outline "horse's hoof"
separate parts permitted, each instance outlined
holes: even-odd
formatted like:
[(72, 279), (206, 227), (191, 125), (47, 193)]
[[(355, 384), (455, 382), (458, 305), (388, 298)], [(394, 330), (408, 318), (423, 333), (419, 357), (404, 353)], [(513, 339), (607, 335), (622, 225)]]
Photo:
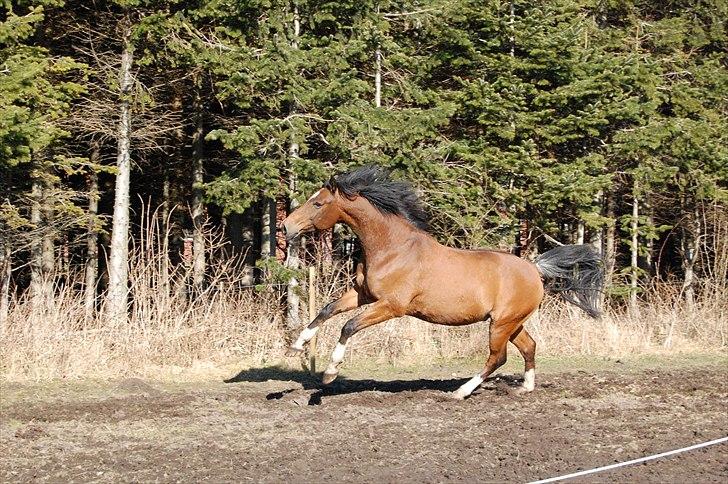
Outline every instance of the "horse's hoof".
[(285, 355), (287, 357), (293, 357), (299, 355), (303, 353), (304, 349), (291, 346), (286, 350)]
[(465, 400), (466, 397), (467, 396), (457, 391), (456, 391), (449, 394), (450, 398), (454, 400), (461, 401)]
[(323, 385), (327, 385), (331, 383), (337, 378), (338, 374), (339, 373), (331, 373), (326, 372), (323, 374), (322, 381)]

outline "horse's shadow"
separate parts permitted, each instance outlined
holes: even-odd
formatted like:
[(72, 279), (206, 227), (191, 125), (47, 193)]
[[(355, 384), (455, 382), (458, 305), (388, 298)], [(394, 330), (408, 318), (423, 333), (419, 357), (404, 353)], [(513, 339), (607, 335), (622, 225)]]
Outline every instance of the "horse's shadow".
[[(351, 379), (341, 375), (332, 383), (328, 385), (321, 384), (321, 374), (313, 375), (306, 371), (287, 368), (280, 366), (270, 366), (243, 370), (234, 376), (225, 380), (225, 383), (278, 381), (286, 382), (290, 381), (300, 384), (309, 394), (308, 405), (320, 405), (324, 397), (350, 394), (373, 391), (392, 393), (412, 392), (426, 390), (440, 391), (444, 396), (460, 387), (469, 378), (431, 379), (422, 379), (382, 381), (371, 379)], [(509, 387), (517, 386), (521, 380), (508, 375), (498, 375), (487, 378), (486, 382), (500, 380)], [(299, 389), (294, 388), (270, 393), (266, 395), (266, 400), (277, 400)]]

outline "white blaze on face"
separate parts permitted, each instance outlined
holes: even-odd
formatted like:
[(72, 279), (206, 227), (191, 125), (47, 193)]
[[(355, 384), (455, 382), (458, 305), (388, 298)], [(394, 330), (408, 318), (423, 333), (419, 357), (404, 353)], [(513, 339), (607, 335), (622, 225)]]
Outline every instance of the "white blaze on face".
[(535, 386), (535, 369), (529, 369), (524, 373), (524, 377), (523, 388), (529, 392), (534, 390)]
[(453, 395), (457, 398), (464, 398), (468, 396), (477, 388), (481, 385), (484, 380), (483, 379), (479, 373), (467, 382), (460, 387)]
[(319, 329), (318, 327), (312, 328), (306, 327), (301, 333), (296, 341), (293, 345), (294, 348), (299, 349), (303, 349), (303, 345), (310, 341), (312, 337), (316, 334)]
[(309, 201), (310, 201), (315, 198), (321, 193), (321, 189), (320, 189), (312, 195), (308, 200)]

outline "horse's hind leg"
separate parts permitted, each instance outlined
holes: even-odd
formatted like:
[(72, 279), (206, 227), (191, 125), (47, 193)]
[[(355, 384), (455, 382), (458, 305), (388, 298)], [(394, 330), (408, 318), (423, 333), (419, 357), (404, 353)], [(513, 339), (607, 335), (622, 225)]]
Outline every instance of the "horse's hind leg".
[(365, 303), (362, 296), (354, 287), (345, 293), (338, 299), (328, 304), (320, 311), (316, 317), (300, 334), (297, 339), (289, 348), (286, 352), (286, 356), (295, 356), (303, 351), (304, 347), (319, 330), (319, 325), (328, 319), (340, 313), (354, 309)]
[(527, 331), (521, 326), (510, 338), (510, 340), (518, 349), (524, 359), (525, 363), (523, 390), (529, 392), (533, 391), (535, 387), (535, 357), (536, 343)]
[(509, 338), (520, 325), (520, 319), (515, 322), (502, 323), (495, 321), (491, 322), (489, 343), (490, 347), (490, 353), (485, 365), (484, 371), (473, 377), (452, 394), (453, 398), (459, 399), (463, 399), (467, 397), (494, 371), (505, 363), (507, 358), (506, 348)]

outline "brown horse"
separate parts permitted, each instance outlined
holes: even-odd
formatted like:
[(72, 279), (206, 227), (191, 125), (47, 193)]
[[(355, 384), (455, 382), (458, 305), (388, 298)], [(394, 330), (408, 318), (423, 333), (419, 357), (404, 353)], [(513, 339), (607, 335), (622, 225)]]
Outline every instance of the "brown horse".
[(321, 323), (334, 315), (368, 304), (364, 311), (349, 320), (344, 326), (329, 365), (323, 375), (323, 383), (328, 384), (335, 379), (349, 339), (360, 330), (393, 318), (409, 315), (432, 323), (455, 326), (490, 320), (490, 352), (484, 370), (459, 388), (452, 396), (461, 400), (470, 395), (492, 372), (505, 363), (507, 342), (511, 340), (525, 359), (524, 391), (533, 391), (535, 384), (535, 342), (524, 328), (524, 323), (539, 306), (544, 295), (543, 278), (556, 282), (548, 287), (593, 316), (598, 317), (597, 303), (603, 280), (600, 259), (589, 246), (562, 246), (543, 254), (533, 263), (507, 253), (487, 250), (461, 250), (440, 245), (427, 231), (426, 215), (416, 195), (408, 183), (392, 180), (384, 169), (368, 166), (330, 180), (304, 204), (285, 219), (282, 224), (288, 240), (308, 231), (329, 229), (339, 221), (349, 225), (362, 242), (365, 262), (358, 267), (356, 285), (337, 300), (325, 306), (289, 349), (288, 355), (298, 354), (317, 331)]

